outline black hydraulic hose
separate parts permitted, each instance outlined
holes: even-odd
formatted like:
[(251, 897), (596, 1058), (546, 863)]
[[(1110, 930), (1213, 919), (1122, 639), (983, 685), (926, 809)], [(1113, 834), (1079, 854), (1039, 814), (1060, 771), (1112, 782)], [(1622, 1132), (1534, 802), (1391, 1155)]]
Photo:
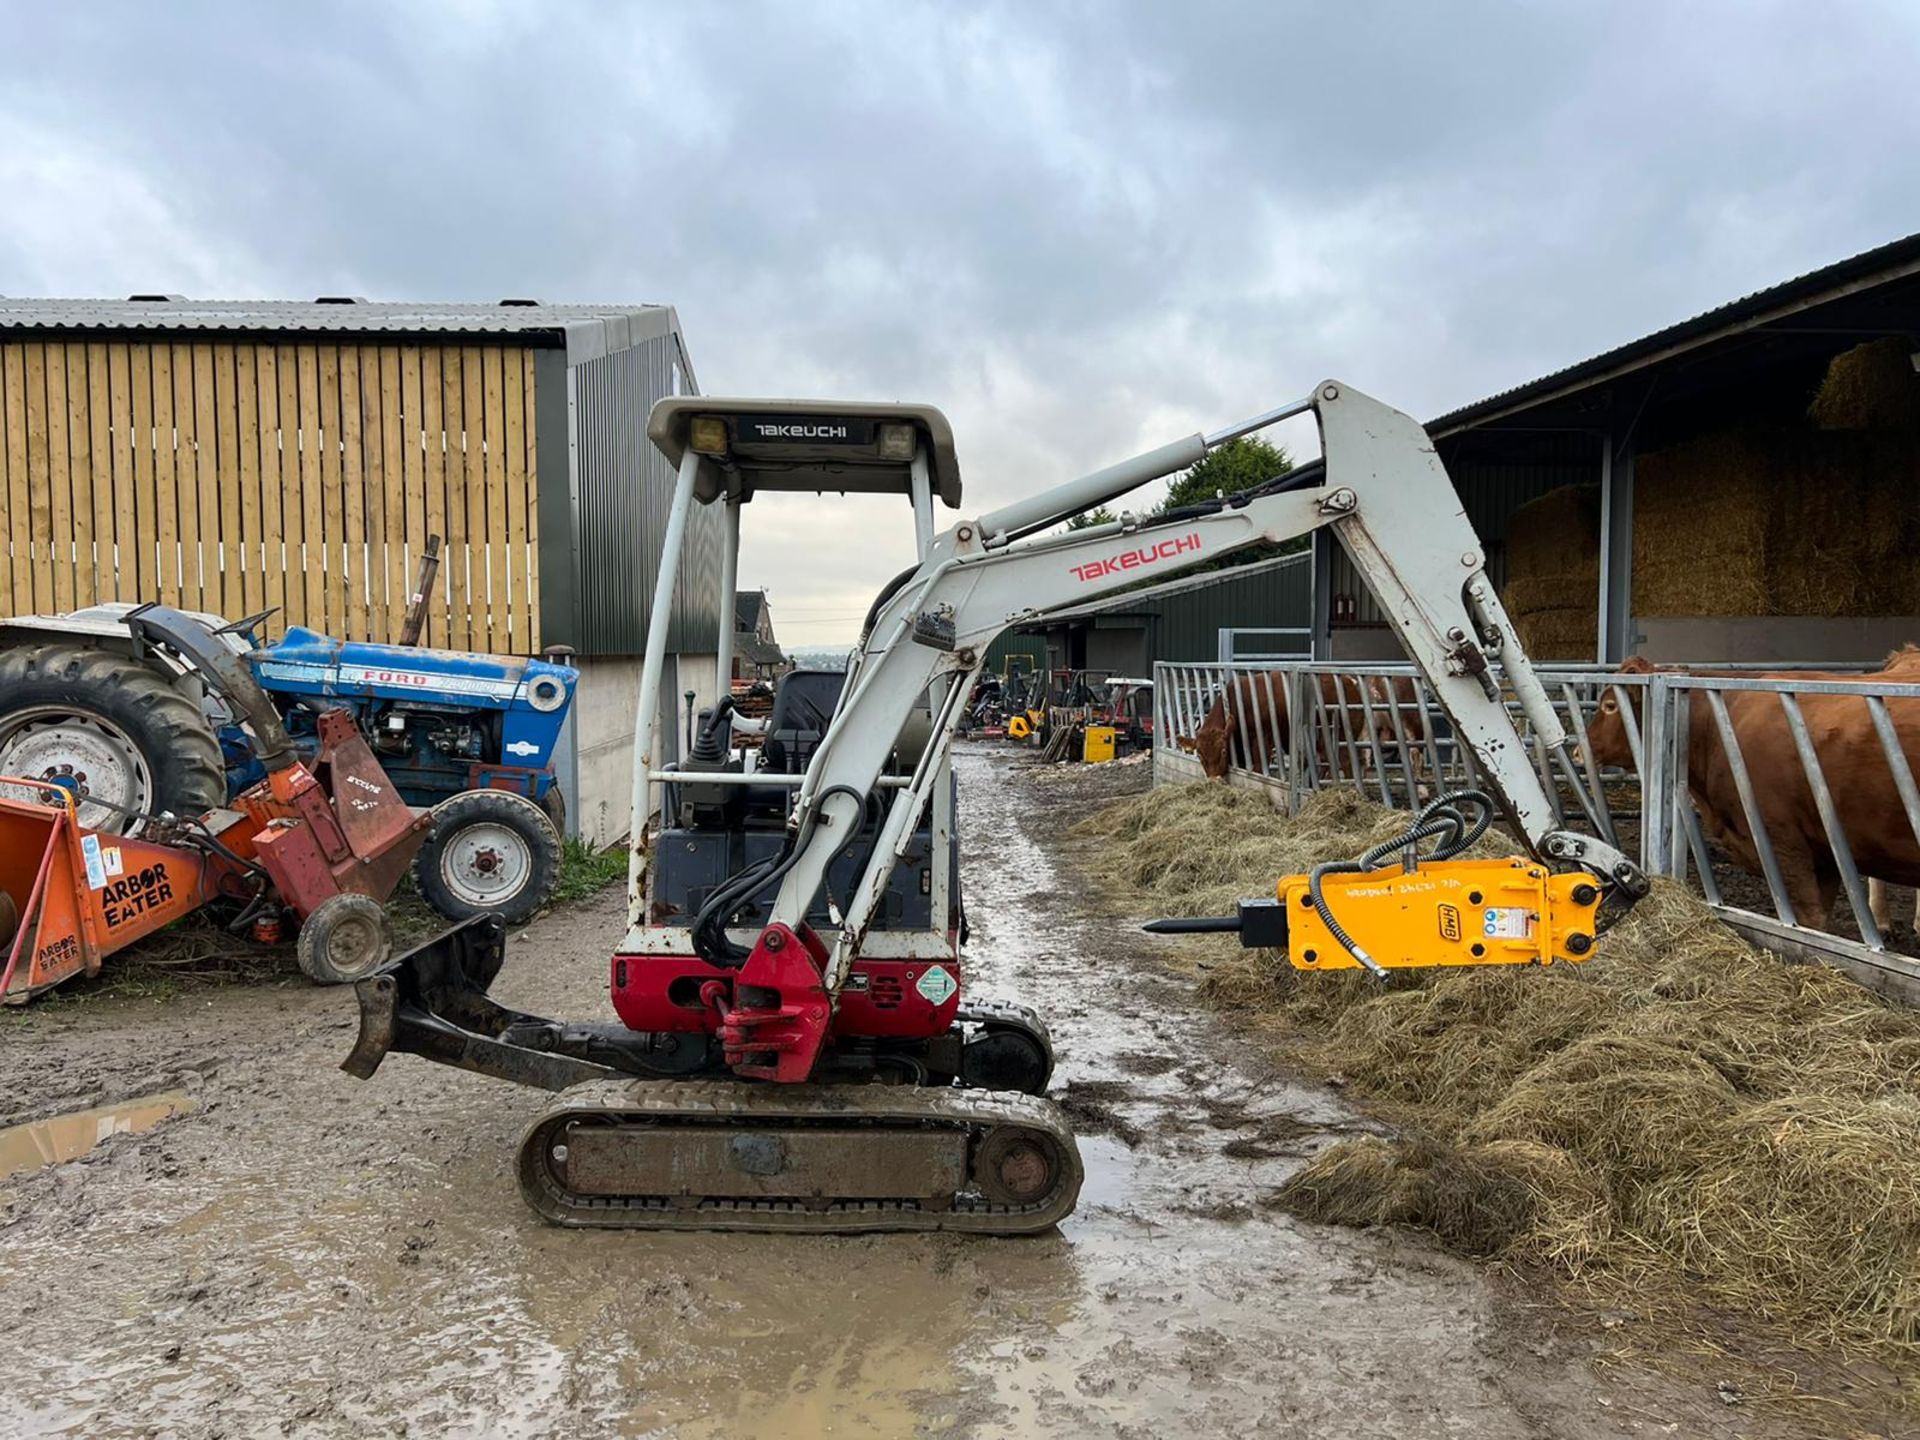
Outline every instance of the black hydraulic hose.
[[(1482, 791), (1463, 790), (1444, 793), (1425, 806), (1406, 830), (1372, 847), (1356, 860), (1324, 862), (1309, 871), (1308, 890), (1314, 906), (1330, 935), (1360, 964), (1377, 978), (1386, 979), (1386, 971), (1349, 935), (1325, 900), (1323, 880), (1331, 875), (1371, 872), (1395, 854), (1403, 854), (1409, 868), (1416, 867), (1420, 859), (1418, 848), (1422, 840), (1438, 841), (1424, 859), (1445, 860), (1459, 855), (1488, 831), (1494, 815), (1494, 801)], [(1469, 806), (1476, 812), (1471, 821), (1461, 810)]]
[[(174, 826), (181, 827), (180, 841), (198, 848), (216, 852), (244, 871), (269, 880), (268, 872), (258, 862), (244, 858), (225, 846), (200, 818), (162, 815), (145, 812), (90, 794), (79, 794), (74, 797), (75, 811), (85, 805), (95, 805), (113, 812), (125, 818), (161, 827)], [(66, 788), (49, 783), (46, 787), (49, 791)]]
[(920, 572), (917, 565), (900, 572), (883, 587), (871, 605), (861, 628), (859, 649), (863, 650), (883, 607)]
[[(691, 933), (696, 952), (712, 965), (738, 970), (751, 952), (729, 940), (725, 933), (726, 923), (751, 900), (785, 876), (795, 866), (820, 817), (826, 800), (838, 792), (856, 800), (862, 822), (866, 816), (867, 796), (847, 785), (833, 785), (822, 792), (809, 813), (806, 824), (794, 833), (781, 853), (733, 878), (712, 894), (697, 915)], [(864, 826), (852, 824), (828, 857), (829, 866), (843, 854)]]

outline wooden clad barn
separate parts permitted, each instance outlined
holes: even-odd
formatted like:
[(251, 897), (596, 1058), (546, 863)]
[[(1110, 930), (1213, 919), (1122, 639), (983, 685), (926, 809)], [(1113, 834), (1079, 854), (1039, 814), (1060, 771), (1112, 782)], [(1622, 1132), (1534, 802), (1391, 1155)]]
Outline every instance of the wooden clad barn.
[[(697, 390), (674, 311), (666, 306), (390, 304), (343, 298), (303, 302), (223, 302), (154, 295), (119, 301), (0, 298), (0, 612), (60, 612), (104, 601), (155, 601), (232, 617), (276, 608), (270, 633), (298, 623), (348, 640), (395, 638), (428, 536), (444, 538), (422, 643), (516, 655), (571, 646), (584, 671), (576, 745), (581, 813), (618, 833), (625, 816), (622, 741), (632, 730), (630, 670), (641, 653), (674, 477), (644, 439), (645, 414), (658, 397)], [(714, 653), (723, 618), (696, 585), (672, 641), (675, 652)], [(689, 526), (686, 574), (718, 563), (720, 518), (702, 507)]]
[[(0, 445), (9, 543), (0, 549), (0, 591), (15, 613), (72, 609), (102, 600), (152, 600), (232, 616), (276, 606), (284, 619), (348, 638), (387, 638), (397, 632), (427, 535), (446, 542), (425, 636), (431, 644), (522, 654), (555, 642), (606, 653), (638, 648), (642, 613), (592, 636), (576, 633), (580, 575), (543, 576), (543, 561), (567, 568), (577, 543), (613, 518), (571, 505), (570, 407), (579, 369), (603, 365), (655, 340), (663, 345), (664, 393), (692, 385), (673, 312), (665, 307), (391, 305), (349, 301), (237, 303), (139, 297), (123, 302), (0, 299)], [(642, 419), (652, 396), (639, 393), (629, 409)]]

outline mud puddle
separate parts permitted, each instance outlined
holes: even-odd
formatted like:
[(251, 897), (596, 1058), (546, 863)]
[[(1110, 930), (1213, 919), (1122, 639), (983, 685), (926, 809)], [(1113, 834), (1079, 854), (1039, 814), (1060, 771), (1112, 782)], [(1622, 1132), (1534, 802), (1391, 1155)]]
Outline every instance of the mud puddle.
[(191, 1112), (198, 1105), (183, 1091), (173, 1091), (73, 1112), (0, 1129), (0, 1180), (48, 1165), (76, 1159), (114, 1136), (142, 1133), (175, 1116)]
[[(1053, 1093), (1076, 1117), (1088, 1174), (1079, 1210), (1055, 1233), (1023, 1240), (607, 1234), (542, 1227), (520, 1205), (509, 1161), (542, 1096), (396, 1055), (365, 1085), (336, 1070), (355, 1030), (351, 995), (314, 989), (238, 990), (167, 1009), (61, 1007), (0, 1033), (0, 1092), (112, 1097), (186, 1088), (201, 1108), (80, 1160), (14, 1176), (0, 1205), (0, 1330), (51, 1341), (19, 1347), (0, 1397), (0, 1434), (112, 1437), (316, 1436), (1141, 1436), (1279, 1434), (1346, 1437), (1792, 1434), (1660, 1381), (1595, 1376), (1581, 1349), (1537, 1321), (1520, 1326), (1481, 1273), (1404, 1237), (1305, 1228), (1266, 1207), (1271, 1192), (1316, 1148), (1365, 1123), (1335, 1094), (1277, 1073), (1193, 1004), (1190, 990), (1060, 869), (1048, 817), (1067, 806), (994, 750), (960, 755), (966, 897), (974, 934), (967, 979), (978, 993), (1033, 1003), (1049, 1018), (1061, 1060)], [(622, 924), (618, 893), (542, 920), (514, 940), (496, 992), (516, 1008), (595, 1019), (606, 1016), (606, 958)]]

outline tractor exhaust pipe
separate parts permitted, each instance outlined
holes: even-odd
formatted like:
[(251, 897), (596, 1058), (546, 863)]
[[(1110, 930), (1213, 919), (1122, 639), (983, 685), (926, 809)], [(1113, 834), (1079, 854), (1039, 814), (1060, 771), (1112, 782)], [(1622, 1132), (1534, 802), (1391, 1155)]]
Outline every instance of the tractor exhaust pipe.
[(442, 537), (434, 534), (427, 537), (414, 589), (409, 598), (408, 605), (396, 643), (404, 648), (418, 646), (425, 627), (428, 598), (432, 592), (441, 558)]

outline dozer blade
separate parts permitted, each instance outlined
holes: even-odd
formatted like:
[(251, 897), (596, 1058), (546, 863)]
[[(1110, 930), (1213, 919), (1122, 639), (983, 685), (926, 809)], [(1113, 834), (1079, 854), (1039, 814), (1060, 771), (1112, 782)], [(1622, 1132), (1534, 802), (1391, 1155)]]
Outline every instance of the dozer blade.
[(1059, 1108), (1041, 1098), (1004, 1092), (877, 1085), (764, 1085), (718, 1082), (621, 1082), (582, 1087), (533, 1124), (524, 1137), (518, 1163), (522, 1191), (531, 1207), (552, 1223), (576, 1227), (684, 1230), (776, 1231), (823, 1234), (887, 1231), (947, 1231), (1007, 1235), (1042, 1232), (1072, 1212), (1085, 1173), (1070, 1127)]
[(451, 929), (402, 956), (381, 971), (355, 983), (361, 1018), (358, 1038), (341, 1068), (359, 1079), (369, 1079), (389, 1052), (398, 1050), (444, 1064), (551, 1091), (619, 1075), (613, 1068), (517, 1043), (521, 1037), (551, 1033), (551, 1022), (497, 1005), (486, 993), (504, 961), (505, 926), (497, 916), (479, 916)]

